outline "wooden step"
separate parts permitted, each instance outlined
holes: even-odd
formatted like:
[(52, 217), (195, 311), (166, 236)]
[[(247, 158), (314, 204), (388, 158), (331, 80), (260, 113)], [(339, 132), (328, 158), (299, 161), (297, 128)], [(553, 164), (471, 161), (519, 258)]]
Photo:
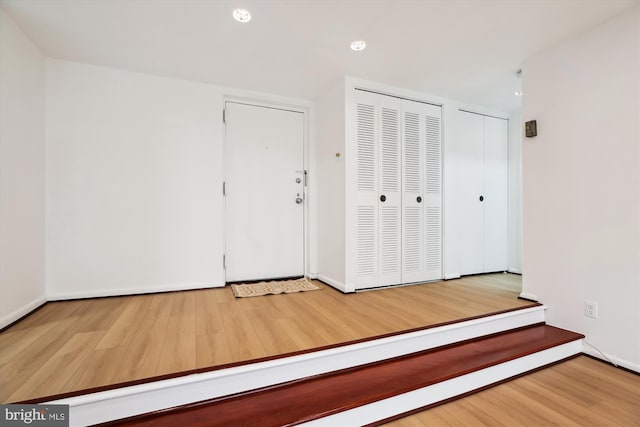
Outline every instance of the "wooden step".
[[(330, 417), (356, 409), (367, 411), (368, 405), (376, 404), (461, 377), (573, 342), (579, 341), (585, 336), (543, 324), (538, 324), (417, 353), (303, 379), (235, 395), (115, 421), (119, 425), (140, 426), (144, 425), (163, 426), (187, 425), (192, 426), (279, 426), (299, 424), (315, 420), (320, 424), (335, 425), (349, 419), (348, 414), (334, 420)], [(533, 365), (520, 367), (516, 374), (539, 368)], [(372, 422), (372, 418), (365, 419), (356, 414), (357, 424)], [(497, 378), (489, 383), (501, 382), (506, 378)], [(432, 405), (433, 401), (425, 401), (422, 406)], [(399, 411), (405, 412), (403, 405), (397, 405)], [(396, 415), (383, 411), (386, 416)], [(386, 417), (379, 414), (378, 420)], [(451, 398), (443, 395), (442, 400)], [(570, 353), (562, 353), (566, 358)]]

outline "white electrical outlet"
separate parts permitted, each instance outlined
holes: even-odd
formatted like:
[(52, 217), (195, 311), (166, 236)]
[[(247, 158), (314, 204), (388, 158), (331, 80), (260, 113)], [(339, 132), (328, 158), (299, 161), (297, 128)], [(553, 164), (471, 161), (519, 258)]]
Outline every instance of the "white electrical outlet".
[(596, 319), (598, 318), (598, 304), (595, 302), (590, 301), (586, 301), (585, 304), (585, 316), (590, 317)]

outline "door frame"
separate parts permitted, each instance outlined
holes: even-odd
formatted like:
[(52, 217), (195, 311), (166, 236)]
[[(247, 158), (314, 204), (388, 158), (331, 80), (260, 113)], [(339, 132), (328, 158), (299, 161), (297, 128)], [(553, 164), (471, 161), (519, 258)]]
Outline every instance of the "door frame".
[[(227, 153), (227, 142), (225, 117), (227, 102), (242, 104), (252, 106), (302, 113), (303, 117), (303, 139), (302, 143), (303, 161), (303, 170), (307, 172), (305, 175), (306, 180), (304, 193), (303, 214), (303, 269), (305, 277), (310, 276), (310, 265), (311, 261), (310, 250), (310, 210), (309, 205), (312, 199), (310, 195), (310, 191), (309, 178), (309, 107), (301, 105), (283, 102), (271, 101), (263, 99), (230, 95), (223, 95), (222, 100), (222, 124), (221, 128), (223, 145), (222, 150), (222, 182), (221, 187), (226, 183), (228, 176)], [(223, 222), (223, 236), (224, 240), (223, 249), (223, 261), (227, 251), (227, 197), (223, 196), (222, 214)], [(225, 285), (227, 284), (226, 271), (226, 265), (223, 265), (224, 281)]]

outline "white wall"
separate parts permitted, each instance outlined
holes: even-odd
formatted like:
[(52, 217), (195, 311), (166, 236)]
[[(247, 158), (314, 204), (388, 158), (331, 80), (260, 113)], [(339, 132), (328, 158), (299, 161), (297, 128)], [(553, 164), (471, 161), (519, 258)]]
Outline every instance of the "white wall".
[[(547, 318), (549, 323), (586, 334), (586, 340), (608, 355), (613, 361), (640, 372), (640, 72), (640, 11), (636, 8), (622, 16), (538, 54), (526, 61), (523, 71), (523, 121), (537, 119), (538, 136), (523, 142), (523, 192), (524, 230), (523, 266), (525, 270), (523, 292), (534, 296), (549, 306)], [(585, 299), (599, 303), (599, 319), (592, 319), (584, 316)], [(586, 350), (597, 356), (596, 352), (586, 345)]]
[(58, 60), (47, 59), (47, 287), (50, 299), (148, 292), (224, 285), (222, 254), (224, 245), (222, 184), (222, 92), (213, 86)]
[[(345, 83), (342, 78), (330, 88), (324, 94), (317, 102), (317, 144), (315, 156), (315, 162), (317, 170), (316, 178), (317, 200), (317, 268), (318, 278), (344, 290), (345, 276), (345, 152)], [(338, 158), (335, 153), (341, 154)]]
[(40, 51), (9, 18), (4, 12), (0, 9), (0, 327), (6, 326), (45, 301), (45, 179), (44, 175), (45, 153), (45, 59)]
[[(225, 285), (222, 258), (224, 251), (224, 200), (222, 196), (224, 131), (222, 109), (226, 98), (299, 107), (309, 111), (312, 104), (306, 101), (60, 60), (47, 59), (47, 290), (49, 299), (58, 299), (178, 290)], [(313, 145), (312, 129), (313, 117), (308, 118), (309, 145)], [(312, 206), (314, 196), (310, 194), (308, 200)]]
[(522, 163), (522, 137), (523, 131), (522, 126), (521, 113), (519, 112), (512, 112), (509, 124), (509, 197), (508, 201), (509, 205), (508, 220), (508, 271), (515, 273), (522, 274), (521, 262), (522, 242)]

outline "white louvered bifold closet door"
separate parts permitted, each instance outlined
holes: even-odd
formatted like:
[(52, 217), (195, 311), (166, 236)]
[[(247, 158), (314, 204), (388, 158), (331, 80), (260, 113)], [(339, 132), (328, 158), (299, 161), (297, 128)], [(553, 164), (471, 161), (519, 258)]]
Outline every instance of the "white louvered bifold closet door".
[(441, 230), (442, 203), (441, 132), (441, 107), (405, 100), (402, 106), (403, 121), (402, 142), (403, 151), (402, 160), (403, 185), (402, 240), (402, 283), (409, 283), (440, 279), (442, 270), (441, 249), (442, 245)]
[(441, 107), (357, 90), (355, 94), (355, 172), (355, 204), (350, 204), (351, 216), (353, 273), (347, 280), (352, 281), (357, 289), (441, 279), (442, 230)]
[(362, 91), (356, 91), (355, 97), (356, 109), (356, 124), (355, 147), (356, 166), (355, 205), (355, 231), (355, 284), (357, 288), (373, 287), (378, 286), (378, 259), (379, 255), (378, 236), (378, 145), (379, 119), (378, 96), (374, 94)]

